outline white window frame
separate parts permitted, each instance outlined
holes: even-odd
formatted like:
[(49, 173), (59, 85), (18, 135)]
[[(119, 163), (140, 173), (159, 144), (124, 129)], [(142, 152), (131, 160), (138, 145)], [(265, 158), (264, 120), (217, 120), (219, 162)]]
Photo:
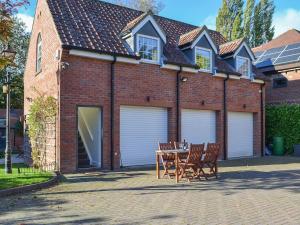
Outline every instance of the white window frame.
[(249, 58), (241, 56), (236, 56), (235, 61), (235, 67), (237, 72), (239, 72), (237, 67), (237, 63), (238, 59), (246, 59), (248, 62), (248, 74), (246, 77), (243, 73), (242, 76), (242, 77), (247, 78), (251, 79), (249, 78), (251, 78), (250, 74), (251, 76), (251, 60)]
[(195, 65), (196, 63), (197, 50), (202, 50), (210, 52), (210, 68), (209, 70), (203, 69), (199, 69), (199, 71), (204, 72), (212, 73), (212, 65), (213, 67), (212, 62), (212, 58), (213, 58), (212, 54), (212, 50), (207, 48), (199, 47), (195, 47), (194, 59)]
[(161, 47), (160, 38), (155, 37), (142, 34), (137, 34), (137, 38), (136, 43), (137, 53), (139, 53), (139, 41), (140, 37), (141, 37), (157, 40), (158, 44), (158, 55), (157, 60), (152, 60), (141, 58), (141, 62), (149, 63), (154, 64), (160, 64), (161, 58)]
[[(36, 47), (36, 73), (40, 73), (42, 70), (42, 40), (41, 33), (39, 33), (37, 38)], [(40, 61), (40, 65), (39, 63)]]

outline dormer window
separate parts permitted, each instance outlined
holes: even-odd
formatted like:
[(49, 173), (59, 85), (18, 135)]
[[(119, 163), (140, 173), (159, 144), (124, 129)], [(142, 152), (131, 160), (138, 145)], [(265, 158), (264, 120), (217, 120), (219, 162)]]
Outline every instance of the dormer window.
[(137, 37), (137, 48), (138, 52), (142, 59), (142, 61), (154, 63), (159, 63), (160, 59), (160, 42), (159, 38), (149, 36), (138, 34)]
[(236, 59), (236, 68), (237, 72), (241, 73), (242, 75), (242, 76), (246, 77), (250, 77), (250, 59), (245, 57), (237, 56)]
[(212, 72), (212, 51), (209, 49), (202, 48), (198, 47), (196, 47), (195, 52), (195, 63), (199, 66), (199, 70), (201, 71), (208, 72)]

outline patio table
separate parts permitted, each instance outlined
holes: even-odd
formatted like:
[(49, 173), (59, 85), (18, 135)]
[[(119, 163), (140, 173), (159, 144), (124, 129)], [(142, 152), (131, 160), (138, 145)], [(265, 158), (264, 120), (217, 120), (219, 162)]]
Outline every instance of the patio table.
[(176, 183), (178, 183), (179, 179), (178, 169), (179, 157), (180, 154), (186, 154), (189, 150), (178, 149), (175, 149), (171, 150), (157, 150), (156, 153), (156, 171), (157, 179), (160, 179), (160, 157), (164, 154), (174, 154), (175, 156), (175, 173)]

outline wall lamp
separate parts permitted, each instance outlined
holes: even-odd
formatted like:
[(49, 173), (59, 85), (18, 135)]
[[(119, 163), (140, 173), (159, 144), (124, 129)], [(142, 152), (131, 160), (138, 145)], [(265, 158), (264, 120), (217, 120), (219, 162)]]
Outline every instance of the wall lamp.
[(188, 78), (186, 77), (181, 77), (181, 82), (187, 82), (188, 80)]

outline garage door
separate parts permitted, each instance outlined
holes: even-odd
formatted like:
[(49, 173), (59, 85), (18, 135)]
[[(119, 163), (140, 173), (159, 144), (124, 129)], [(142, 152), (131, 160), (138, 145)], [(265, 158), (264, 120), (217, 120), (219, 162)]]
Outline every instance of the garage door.
[(182, 117), (181, 125), (182, 129), (181, 130), (181, 134), (182, 140), (186, 140), (187, 142), (196, 144), (201, 143), (215, 143), (216, 141), (216, 113), (215, 111), (203, 110), (193, 110), (184, 109), (182, 112), (181, 119)]
[(230, 112), (228, 114), (228, 158), (242, 157), (246, 157), (253, 156), (253, 113)]
[(120, 110), (120, 140), (121, 162), (121, 166), (127, 166), (142, 165), (155, 164), (155, 151), (158, 147), (158, 142), (167, 142), (168, 138), (168, 126), (167, 109), (162, 108), (142, 107), (138, 107), (122, 106)]

